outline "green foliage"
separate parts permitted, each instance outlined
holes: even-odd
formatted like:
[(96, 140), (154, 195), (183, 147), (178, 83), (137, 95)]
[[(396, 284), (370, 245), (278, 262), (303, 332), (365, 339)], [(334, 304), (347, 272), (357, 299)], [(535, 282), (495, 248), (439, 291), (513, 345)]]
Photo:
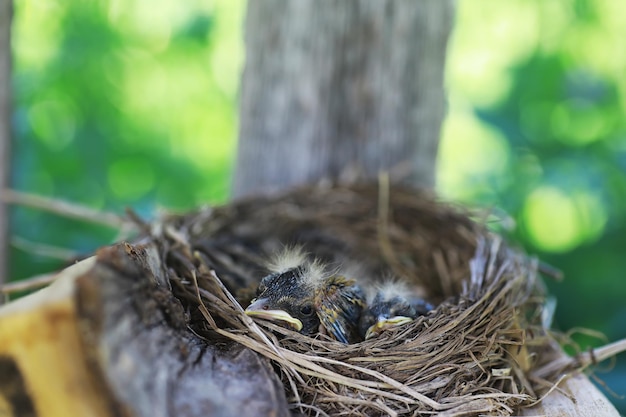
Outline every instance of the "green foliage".
[[(227, 197), (236, 128), (235, 107), (235, 88), (242, 52), (238, 21), (241, 17), (242, 2), (232, 2), (226, 10), (200, 2), (161, 1), (157, 8), (148, 2), (58, 2), (50, 0), (45, 2), (17, 1), (14, 21), (15, 95), (13, 182), (15, 188), (65, 199), (103, 210), (121, 211), (125, 206), (131, 206), (144, 216), (150, 216), (157, 204), (173, 209), (187, 209), (204, 203), (224, 201)], [(19, 208), (13, 211), (14, 233), (27, 239), (76, 248), (86, 253), (115, 238), (111, 231), (81, 225), (43, 213)], [(12, 276), (18, 279), (52, 267), (48, 259), (31, 259), (16, 249), (12, 254)], [(217, 62), (225, 43), (231, 47), (231, 54)], [(237, 69), (224, 74), (223, 66)]]
[[(626, 2), (605, 0), (587, 1), (486, 0), (479, 2), (460, 2), (456, 31), (453, 37), (448, 72), (450, 92), (450, 110), (441, 145), (438, 185), (440, 192), (452, 199), (503, 210), (515, 221), (516, 227), (508, 232), (531, 253), (564, 271), (565, 281), (559, 284), (548, 280), (548, 286), (558, 300), (555, 323), (561, 329), (585, 327), (602, 331), (610, 341), (626, 338), (626, 281), (624, 277), (626, 262), (623, 251), (626, 246), (626, 187), (626, 56), (624, 52), (626, 28), (618, 17), (626, 13)], [(621, 354), (619, 369), (605, 378), (620, 395), (625, 393), (626, 367)], [(602, 344), (602, 339), (575, 334), (574, 338), (584, 349)], [(626, 400), (619, 404), (626, 411)]]
[[(517, 225), (507, 231), (528, 250), (565, 272), (566, 281), (548, 285), (559, 301), (555, 321), (561, 329), (583, 326), (603, 331), (611, 341), (626, 337), (626, 282), (622, 271), (626, 271), (626, 198), (626, 48), (625, 2), (618, 0), (465, 0), (458, 3), (457, 27), (451, 40), (447, 74), (450, 108), (440, 148), (437, 188), (447, 198), (505, 211)], [(243, 0), (221, 2), (161, 0), (157, 3), (108, 1), (78, 2), (16, 0), (14, 34), (15, 85), (13, 183), (16, 189), (62, 198), (103, 210), (121, 211), (127, 205), (148, 218), (158, 204), (174, 210), (227, 200), (236, 132), (236, 92), (241, 68)], [(115, 238), (114, 232), (20, 207), (13, 211), (13, 234), (26, 239), (74, 248), (86, 254)], [(56, 262), (12, 249), (12, 276), (17, 279), (61, 266)], [(613, 389), (625, 394), (625, 365), (605, 379)], [(584, 347), (602, 342), (588, 337), (576, 338)]]
[[(626, 11), (626, 4), (607, 1), (547, 2), (527, 1), (460, 3), (459, 20), (453, 42), (448, 78), (451, 91), (451, 112), (447, 122), (441, 149), (438, 187), (445, 195), (474, 204), (496, 206), (512, 216), (518, 226), (511, 232), (528, 250), (564, 270), (567, 282), (550, 286), (561, 301), (556, 320), (565, 328), (582, 325), (604, 330), (613, 338), (626, 337), (626, 329), (606, 320), (606, 311), (626, 317), (626, 281), (619, 278), (626, 265), (621, 253), (620, 237), (626, 233), (626, 204), (623, 197), (626, 186), (625, 160), (626, 156), (626, 86), (623, 80), (626, 58), (615, 54), (624, 45), (617, 41), (626, 38), (626, 29), (615, 21), (615, 15)], [(585, 300), (591, 308), (581, 315), (580, 307), (566, 300)], [(472, 72), (474, 65), (485, 70)]]

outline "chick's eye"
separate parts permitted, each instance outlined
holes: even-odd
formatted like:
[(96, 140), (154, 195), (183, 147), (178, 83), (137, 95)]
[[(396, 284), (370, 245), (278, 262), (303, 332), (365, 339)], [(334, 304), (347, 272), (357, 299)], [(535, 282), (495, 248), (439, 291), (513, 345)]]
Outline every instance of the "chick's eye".
[(313, 310), (311, 306), (310, 305), (306, 305), (302, 307), (301, 306), (300, 312), (304, 315), (308, 315), (312, 314)]

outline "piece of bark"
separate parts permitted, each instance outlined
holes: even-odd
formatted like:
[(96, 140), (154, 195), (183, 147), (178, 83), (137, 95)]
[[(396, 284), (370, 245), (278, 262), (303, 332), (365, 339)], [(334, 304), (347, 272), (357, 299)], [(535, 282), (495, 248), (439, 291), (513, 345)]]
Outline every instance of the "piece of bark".
[(118, 246), (101, 249), (96, 256), (67, 269), (52, 286), (0, 309), (0, 369), (9, 370), (0, 376), (0, 416), (120, 416), (137, 417), (159, 416), (170, 417), (253, 415), (284, 416), (289, 415), (283, 387), (267, 361), (250, 351), (234, 343), (202, 340), (186, 328), (185, 315), (179, 302), (171, 295), (164, 276), (160, 271), (160, 260), (154, 247)]

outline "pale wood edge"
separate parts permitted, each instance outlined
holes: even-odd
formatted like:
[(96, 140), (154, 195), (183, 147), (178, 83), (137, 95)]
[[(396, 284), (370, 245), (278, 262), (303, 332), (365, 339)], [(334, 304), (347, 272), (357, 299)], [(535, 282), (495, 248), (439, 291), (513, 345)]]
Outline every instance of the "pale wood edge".
[[(620, 414), (606, 396), (591, 382), (587, 376), (581, 373), (576, 373), (566, 379), (542, 401), (533, 407), (522, 409), (519, 415), (528, 417), (533, 416), (560, 417), (620, 417)], [(563, 392), (568, 393), (565, 396)]]

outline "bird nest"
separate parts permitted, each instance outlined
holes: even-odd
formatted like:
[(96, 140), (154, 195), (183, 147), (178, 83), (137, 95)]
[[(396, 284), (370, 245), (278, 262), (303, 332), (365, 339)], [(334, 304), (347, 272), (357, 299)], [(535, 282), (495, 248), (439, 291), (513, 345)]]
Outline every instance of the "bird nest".
[[(225, 338), (242, 344), (270, 360), (283, 382), (291, 405), (303, 415), (416, 415), (441, 413), (446, 415), (513, 414), (517, 408), (535, 404), (554, 383), (564, 367), (548, 366), (558, 352), (542, 321), (544, 296), (535, 261), (512, 249), (459, 208), (439, 202), (429, 194), (411, 189), (378, 185), (310, 187), (275, 196), (255, 197), (221, 207), (204, 209), (190, 214), (167, 216), (152, 225), (151, 235), (165, 255), (173, 290), (188, 310), (191, 329), (208, 340)], [(425, 297), (435, 302), (437, 308), (408, 324), (384, 332), (378, 337), (354, 344), (343, 344), (323, 335), (308, 337), (269, 322), (254, 321), (243, 313), (265, 271), (266, 259), (285, 245), (298, 245), (328, 263), (356, 262), (369, 273), (381, 277), (392, 276), (422, 289)]]

